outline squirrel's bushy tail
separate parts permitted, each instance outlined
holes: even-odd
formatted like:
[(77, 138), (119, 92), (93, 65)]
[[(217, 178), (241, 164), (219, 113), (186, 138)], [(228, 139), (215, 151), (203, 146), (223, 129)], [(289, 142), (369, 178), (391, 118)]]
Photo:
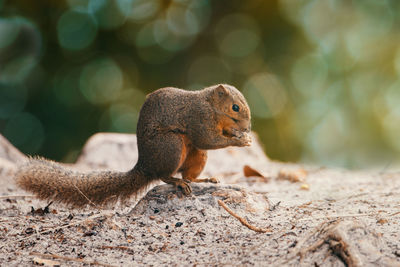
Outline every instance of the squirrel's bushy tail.
[(126, 199), (132, 195), (136, 195), (147, 187), (151, 181), (143, 175), (135, 168), (127, 172), (100, 171), (82, 172), (69, 169), (55, 162), (39, 158), (31, 158), (25, 163), (21, 165), (15, 175), (16, 183), (23, 189), (34, 193), (41, 199), (52, 200), (70, 205), (74, 207), (81, 207), (87, 204), (93, 204), (100, 205)]

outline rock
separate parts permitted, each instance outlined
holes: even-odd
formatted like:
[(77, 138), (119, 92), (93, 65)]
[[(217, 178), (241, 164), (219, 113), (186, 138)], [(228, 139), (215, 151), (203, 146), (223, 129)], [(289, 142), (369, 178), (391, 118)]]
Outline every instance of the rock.
[(22, 153), (9, 142), (5, 137), (0, 134), (0, 158), (5, 159), (12, 163), (16, 163), (21, 161), (26, 160), (26, 156)]
[(1, 187), (0, 193), (2, 193), (2, 191), (8, 191), (8, 189), (13, 188), (14, 188), (13, 184), (13, 180), (12, 177), (13, 177), (16, 170), (16, 164), (6, 159), (2, 158), (0, 158), (0, 189)]
[(94, 169), (110, 169), (124, 171), (131, 169), (136, 163), (138, 157), (138, 153), (136, 139), (136, 135), (130, 134), (108, 133), (97, 133), (89, 138), (85, 144), (80, 155), (76, 161), (76, 165), (87, 167)]
[(0, 158), (0, 177), (12, 175), (14, 172), (16, 168), (16, 164), (6, 159)]
[(16, 168), (16, 164), (23, 161), (28, 158), (16, 148), (4, 137), (0, 133), (0, 193), (6, 191), (11, 190), (15, 188), (12, 178), (15, 172)]
[[(177, 262), (187, 265), (196, 263), (201, 266), (208, 265), (229, 265), (234, 262), (241, 266), (246, 261), (254, 263), (257, 259), (242, 258), (240, 254), (245, 249), (249, 249), (253, 246), (259, 247), (259, 242), (255, 236), (259, 234), (241, 224), (239, 220), (231, 215), (222, 207), (218, 204), (218, 200), (222, 200), (232, 211), (252, 225), (259, 228), (265, 228), (271, 224), (265, 220), (270, 207), (269, 200), (261, 195), (252, 193), (241, 187), (230, 185), (198, 184), (192, 184), (193, 191), (191, 196), (181, 198), (177, 197), (173, 186), (167, 185), (156, 186), (143, 197), (129, 214), (128, 218), (132, 219), (138, 227), (132, 229), (135, 237), (141, 237), (135, 249), (142, 251), (147, 248), (140, 244), (151, 244), (151, 251), (162, 251), (163, 255), (159, 258), (158, 263), (164, 262), (167, 266)], [(148, 253), (137, 255), (138, 262), (148, 262), (152, 259)], [(263, 239), (269, 236), (258, 236)]]
[[(157, 213), (167, 215), (173, 211), (182, 211), (181, 216), (189, 218), (195, 213), (197, 214), (206, 209), (208, 214), (214, 213), (214, 216), (219, 216), (221, 208), (217, 201), (219, 199), (223, 200), (226, 204), (233, 204), (238, 209), (255, 216), (261, 216), (270, 209), (269, 199), (262, 195), (250, 192), (241, 187), (232, 185), (196, 184), (191, 183), (192, 191), (192, 196), (177, 198), (176, 190), (173, 186), (164, 184), (157, 186), (152, 189), (142, 198), (131, 212), (131, 214), (142, 215), (154, 215), (154, 211), (157, 210)], [(190, 206), (190, 211), (184, 208)]]

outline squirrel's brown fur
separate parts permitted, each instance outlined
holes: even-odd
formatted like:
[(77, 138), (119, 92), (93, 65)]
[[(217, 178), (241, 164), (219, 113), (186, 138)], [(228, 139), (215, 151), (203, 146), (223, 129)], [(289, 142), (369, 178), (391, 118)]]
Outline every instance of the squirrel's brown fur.
[[(160, 179), (165, 182), (174, 185), (186, 194), (191, 194), (190, 182), (217, 182), (215, 178), (203, 179), (197, 178), (203, 169), (207, 158), (206, 150), (215, 149), (231, 146), (247, 146), (251, 141), (249, 134), (250, 128), (250, 110), (244, 97), (235, 87), (227, 85), (215, 85), (199, 91), (187, 91), (175, 88), (162, 88), (148, 95), (141, 109), (137, 129), (137, 139), (139, 154), (138, 161), (133, 169), (127, 172), (100, 171), (86, 172), (80, 172), (69, 169), (55, 162), (39, 158), (32, 158), (18, 168), (15, 178), (18, 185), (25, 190), (35, 193), (39, 198), (58, 201), (78, 207), (88, 204), (104, 204), (119, 199), (123, 200), (145, 189), (152, 181)], [(182, 179), (171, 177), (178, 172), (182, 173)]]

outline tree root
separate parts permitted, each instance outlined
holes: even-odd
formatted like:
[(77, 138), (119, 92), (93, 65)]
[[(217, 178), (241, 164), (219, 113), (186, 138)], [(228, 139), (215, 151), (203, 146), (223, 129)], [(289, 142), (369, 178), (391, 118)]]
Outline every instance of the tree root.
[[(394, 260), (383, 256), (379, 249), (383, 242), (377, 234), (371, 231), (362, 223), (358, 221), (350, 221), (336, 220), (338, 221), (324, 222), (315, 228), (304, 238), (298, 242), (293, 253), (288, 258), (286, 263), (298, 256), (300, 257), (300, 264), (308, 253), (315, 252), (324, 245), (327, 244), (330, 251), (340, 259), (346, 266), (353, 267), (363, 266), (373, 264), (380, 266), (400, 266), (398, 262)], [(303, 246), (311, 239), (315, 239), (313, 243), (307, 247)], [(318, 255), (312, 255), (313, 258), (318, 258)], [(317, 259), (312, 259), (315, 263)]]
[(218, 200), (218, 204), (224, 208), (228, 213), (240, 221), (242, 225), (243, 225), (250, 229), (256, 232), (262, 233), (271, 232), (271, 230), (267, 228), (259, 228), (248, 223), (246, 219), (242, 217), (241, 217), (232, 211), (222, 200)]

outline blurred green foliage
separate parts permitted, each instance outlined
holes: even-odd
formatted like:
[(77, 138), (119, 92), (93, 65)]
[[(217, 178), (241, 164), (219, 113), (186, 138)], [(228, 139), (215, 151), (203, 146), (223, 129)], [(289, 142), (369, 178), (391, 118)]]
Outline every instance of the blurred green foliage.
[(196, 89), (222, 82), (234, 85), (245, 94), (252, 109), (254, 130), (258, 132), (268, 155), (274, 159), (297, 161), (354, 168), (372, 167), (400, 163), (400, 11), (400, 1), (394, 0), (257, 0), (251, 1), (229, 0), (222, 1), (200, 0), (81, 0), (50, 1), (0, 0), (0, 132), (25, 153), (42, 155), (59, 160), (72, 161), (88, 137), (99, 131), (134, 132), (140, 107), (146, 94), (160, 87), (172, 86), (189, 89)]

